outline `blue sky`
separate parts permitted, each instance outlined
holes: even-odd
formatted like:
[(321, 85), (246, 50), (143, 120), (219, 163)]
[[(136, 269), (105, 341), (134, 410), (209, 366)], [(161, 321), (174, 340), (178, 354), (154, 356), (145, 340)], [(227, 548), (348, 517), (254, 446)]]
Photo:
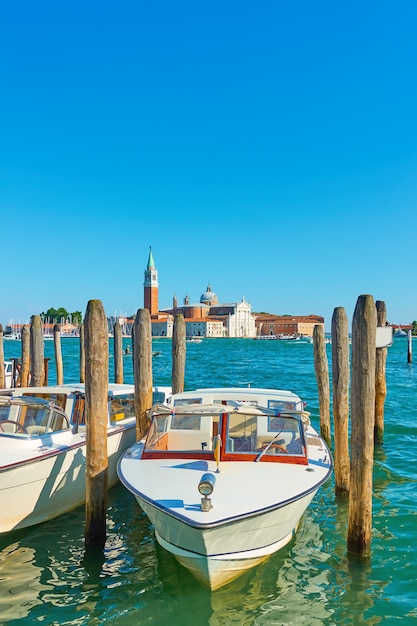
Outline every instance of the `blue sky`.
[(58, 2), (21, 2), (3, 4), (0, 23), (1, 97), (0, 203), (3, 271), (0, 323), (24, 321), (50, 307), (85, 311), (89, 299), (101, 299), (107, 314), (131, 315), (143, 306), (143, 279), (150, 245), (159, 274), (159, 307), (170, 308), (174, 294), (197, 302), (209, 283), (221, 302), (239, 301), (243, 295), (255, 311), (300, 315), (313, 313), (324, 316), (329, 330), (334, 307), (344, 306), (350, 321), (359, 295), (368, 294), (386, 303), (388, 321), (405, 324), (417, 319), (417, 291), (414, 287), (415, 249), (414, 223), (417, 194), (417, 37), (417, 5), (414, 0), (336, 3), (329, 1), (192, 1)]

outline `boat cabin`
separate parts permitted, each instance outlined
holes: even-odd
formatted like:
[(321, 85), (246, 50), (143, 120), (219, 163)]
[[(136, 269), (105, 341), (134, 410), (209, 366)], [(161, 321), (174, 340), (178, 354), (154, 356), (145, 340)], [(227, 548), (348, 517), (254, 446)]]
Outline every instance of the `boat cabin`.
[(262, 461), (304, 464), (308, 463), (302, 415), (295, 410), (291, 412), (281, 412), (245, 405), (206, 405), (191, 404), (172, 408), (166, 407), (155, 407), (149, 431), (144, 446), (142, 459), (167, 458), (176, 458), (213, 459), (225, 461)]

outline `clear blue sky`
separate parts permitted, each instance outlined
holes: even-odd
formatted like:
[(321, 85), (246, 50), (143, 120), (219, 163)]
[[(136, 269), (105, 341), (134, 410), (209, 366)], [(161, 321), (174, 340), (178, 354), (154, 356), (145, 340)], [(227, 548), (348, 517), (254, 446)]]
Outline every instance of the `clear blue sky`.
[(386, 303), (388, 321), (405, 324), (417, 319), (417, 290), (414, 285), (417, 182), (417, 5), (416, 0), (351, 2), (259, 0), (178, 1), (70, 2), (20, 0), (3, 4), (0, 25), (1, 91), (0, 207), (2, 240), (2, 288), (0, 322), (22, 321), (51, 307), (85, 312), (89, 299), (101, 299), (107, 314), (133, 314), (143, 306), (143, 279), (150, 245), (159, 274), (159, 307), (170, 307), (175, 293), (181, 303), (186, 293), (194, 303), (210, 283), (221, 303), (239, 300), (244, 296), (255, 311), (299, 315), (312, 313), (324, 316), (329, 330), (334, 307), (343, 306), (351, 320), (358, 296), (366, 293)]

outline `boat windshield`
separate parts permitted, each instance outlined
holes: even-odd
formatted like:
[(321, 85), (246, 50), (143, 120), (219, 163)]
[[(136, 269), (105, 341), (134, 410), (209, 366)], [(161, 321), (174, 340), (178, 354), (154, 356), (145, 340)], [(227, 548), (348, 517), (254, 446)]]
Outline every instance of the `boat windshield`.
[(145, 447), (145, 451), (173, 451), (194, 452), (198, 453), (213, 450), (213, 446), (214, 440), (219, 431), (220, 417), (220, 413), (212, 414), (205, 413), (203, 411), (194, 413), (181, 413), (159, 414), (154, 416), (147, 437)]
[(297, 416), (285, 415), (274, 416), (270, 415), (249, 415), (232, 413), (229, 417), (228, 426), (228, 434), (226, 442), (226, 451), (236, 453), (261, 453), (271, 455), (281, 454), (304, 455), (305, 443), (301, 421)]
[(220, 455), (225, 458), (238, 460), (249, 454), (261, 458), (265, 455), (271, 460), (271, 456), (284, 455), (306, 457), (306, 449), (303, 426), (299, 415), (282, 414), (278, 415), (268, 414), (258, 409), (250, 407), (231, 410), (225, 407), (230, 413), (222, 412), (220, 407), (215, 411), (208, 412), (203, 405), (191, 407), (179, 407), (170, 412), (163, 410), (154, 414), (144, 447), (144, 454), (179, 452), (198, 454), (213, 454), (220, 443), (221, 447)]
[(26, 398), (19, 401), (15, 399), (8, 402), (0, 401), (0, 435), (32, 436), (36, 437), (44, 434), (69, 429), (69, 424), (68, 419), (64, 413), (60, 411), (58, 407), (54, 407), (45, 402), (36, 398)]

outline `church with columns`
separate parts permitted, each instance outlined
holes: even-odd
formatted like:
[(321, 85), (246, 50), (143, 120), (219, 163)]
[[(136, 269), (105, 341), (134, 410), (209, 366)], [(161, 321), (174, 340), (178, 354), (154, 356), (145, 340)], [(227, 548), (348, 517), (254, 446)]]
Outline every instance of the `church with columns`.
[(172, 337), (174, 318), (175, 314), (183, 314), (186, 328), (186, 337), (211, 337), (215, 338), (226, 337), (255, 337), (257, 333), (255, 323), (255, 316), (251, 312), (251, 306), (244, 298), (239, 302), (219, 303), (217, 295), (213, 291), (211, 285), (208, 285), (206, 290), (201, 296), (199, 302), (191, 304), (187, 295), (184, 300), (180, 306), (175, 295), (173, 299), (172, 308), (159, 310), (158, 293), (158, 272), (156, 268), (151, 247), (150, 249), (147, 266), (144, 273), (144, 307), (150, 311), (153, 337)]

